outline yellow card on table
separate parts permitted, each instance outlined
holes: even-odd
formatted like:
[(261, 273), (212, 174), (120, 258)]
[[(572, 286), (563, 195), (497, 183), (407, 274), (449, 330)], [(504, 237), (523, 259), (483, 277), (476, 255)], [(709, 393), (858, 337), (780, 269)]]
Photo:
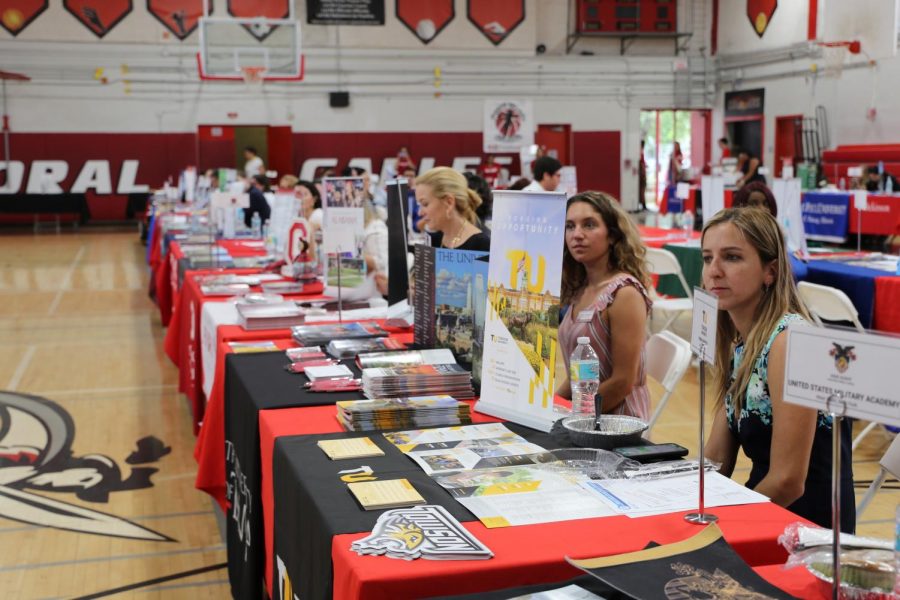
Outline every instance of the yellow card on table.
[(376, 510), (388, 508), (404, 507), (419, 504), (424, 504), (425, 500), (406, 478), (392, 480), (348, 483), (348, 487), (365, 510)]
[(334, 460), (378, 456), (383, 456), (384, 452), (368, 437), (363, 437), (359, 438), (354, 438), (327, 440), (321, 440), (316, 443), (320, 448), (330, 459)]

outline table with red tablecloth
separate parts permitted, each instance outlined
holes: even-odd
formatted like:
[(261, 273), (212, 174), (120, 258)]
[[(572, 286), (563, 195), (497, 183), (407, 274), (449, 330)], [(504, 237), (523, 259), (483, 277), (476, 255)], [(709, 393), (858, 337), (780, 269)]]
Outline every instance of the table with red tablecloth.
[(850, 194), (849, 199), (848, 228), (850, 234), (855, 234), (861, 229), (862, 234), (887, 236), (900, 235), (900, 195), (892, 195), (869, 193), (867, 199), (867, 208), (859, 214), (856, 209), (855, 195)]
[(848, 264), (838, 255), (811, 260), (807, 264), (807, 281), (836, 288), (844, 292), (857, 310), (860, 322), (864, 327), (886, 332), (900, 333), (900, 277), (883, 270), (864, 267), (866, 254), (861, 257), (861, 264)]
[[(415, 598), (429, 595), (462, 594), (524, 584), (563, 580), (580, 573), (563, 560), (566, 555), (580, 558), (613, 554), (641, 549), (649, 542), (666, 543), (682, 540), (696, 533), (697, 527), (684, 521), (682, 513), (634, 519), (620, 516), (501, 528), (487, 528), (478, 521), (464, 522), (464, 526), (495, 553), (494, 558), (486, 561), (436, 561), (420, 560), (409, 562), (382, 557), (360, 556), (350, 550), (351, 542), (365, 537), (366, 532), (337, 535), (332, 539), (333, 593), (334, 598)], [(262, 468), (263, 515), (266, 534), (266, 577), (273, 577), (272, 531), (289, 536), (272, 517), (275, 513), (272, 486), (275, 477), (291, 476), (272, 472), (274, 446), (278, 437), (341, 431), (332, 406), (263, 411), (259, 413), (260, 445)], [(752, 566), (783, 563), (787, 554), (775, 541), (787, 525), (801, 519), (789, 511), (770, 503), (743, 506), (718, 507), (713, 510), (720, 518), (719, 524), (732, 547)]]
[[(641, 240), (646, 246), (656, 248), (661, 248), (667, 244), (686, 241), (687, 237), (683, 229), (668, 229), (639, 225), (638, 229)], [(690, 231), (690, 239), (698, 239), (701, 233), (696, 231)]]

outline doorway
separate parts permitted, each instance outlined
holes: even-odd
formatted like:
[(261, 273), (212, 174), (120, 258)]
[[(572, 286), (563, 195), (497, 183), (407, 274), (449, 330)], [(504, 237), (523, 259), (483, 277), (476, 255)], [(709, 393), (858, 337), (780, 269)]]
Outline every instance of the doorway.
[(640, 122), (644, 146), (642, 155), (646, 176), (646, 184), (643, 190), (642, 205), (653, 208), (657, 207), (667, 190), (678, 182), (698, 184), (701, 176), (708, 168), (711, 160), (711, 110), (671, 109), (647, 109), (640, 112)]
[(775, 177), (781, 177), (783, 167), (787, 165), (795, 165), (802, 161), (802, 147), (803, 115), (797, 115), (779, 116), (775, 118), (774, 167)]
[(223, 125), (200, 125), (198, 129), (198, 163), (201, 170), (224, 168), (235, 168), (243, 175), (245, 163), (244, 149), (249, 146), (255, 148), (258, 156), (262, 159), (268, 173), (276, 172), (276, 178), (273, 183), (282, 175), (296, 172), (293, 153), (293, 134), (290, 126), (245, 126)]

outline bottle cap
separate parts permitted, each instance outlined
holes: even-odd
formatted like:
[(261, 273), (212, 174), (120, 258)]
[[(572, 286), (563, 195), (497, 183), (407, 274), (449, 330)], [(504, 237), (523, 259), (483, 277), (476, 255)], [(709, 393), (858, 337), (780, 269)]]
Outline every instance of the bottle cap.
[(577, 343), (580, 344), (590, 344), (590, 338), (586, 336), (581, 336), (577, 338)]

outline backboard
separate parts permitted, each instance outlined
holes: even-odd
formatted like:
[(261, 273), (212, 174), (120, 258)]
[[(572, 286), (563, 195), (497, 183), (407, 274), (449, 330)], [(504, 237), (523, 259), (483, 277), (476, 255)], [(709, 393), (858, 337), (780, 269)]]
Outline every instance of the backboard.
[(856, 0), (852, 2), (845, 0), (827, 0), (820, 4), (822, 10), (817, 40), (823, 42), (856, 41), (860, 42), (861, 51), (868, 58), (874, 60), (895, 56), (897, 52), (898, 24), (898, 11), (900, 0)]
[(264, 81), (301, 81), (304, 75), (304, 62), (302, 54), (300, 23), (293, 19), (204, 17), (199, 20), (200, 45), (198, 56), (199, 77), (204, 80), (244, 80), (248, 70), (258, 74)]

